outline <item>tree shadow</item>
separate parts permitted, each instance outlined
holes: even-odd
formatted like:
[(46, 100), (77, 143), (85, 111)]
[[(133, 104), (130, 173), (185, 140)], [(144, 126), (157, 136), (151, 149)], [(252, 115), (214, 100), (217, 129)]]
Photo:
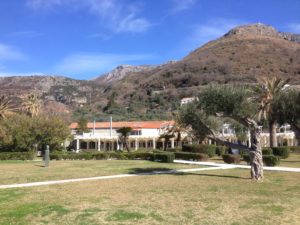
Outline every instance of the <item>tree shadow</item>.
[(153, 168), (131, 168), (129, 172), (129, 174), (146, 175), (158, 175), (171, 174), (177, 176), (184, 176), (191, 175), (195, 176), (212, 177), (228, 178), (235, 179), (241, 179), (245, 180), (250, 179), (252, 178), (238, 177), (240, 176), (225, 175), (211, 174), (201, 173), (183, 172), (172, 169), (166, 168), (157, 167)]
[(40, 167), (45, 167), (45, 165), (35, 165), (33, 166)]
[(151, 168), (131, 168), (129, 172), (129, 174), (141, 174), (160, 173), (158, 174), (163, 173), (161, 174), (165, 173), (168, 174), (166, 173), (176, 172), (175, 170), (167, 168), (161, 167), (155, 167)]

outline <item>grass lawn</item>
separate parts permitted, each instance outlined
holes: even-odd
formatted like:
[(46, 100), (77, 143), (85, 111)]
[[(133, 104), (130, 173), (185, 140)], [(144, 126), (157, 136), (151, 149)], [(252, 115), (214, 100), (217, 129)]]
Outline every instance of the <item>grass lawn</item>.
[[(254, 182), (249, 179), (249, 170), (235, 169), (227, 170), (203, 171), (197, 173), (170, 175), (158, 175), (124, 178), (109, 180), (93, 181), (27, 188), (0, 190), (0, 224), (6, 225), (11, 224), (17, 225), (24, 224), (53, 224), (57, 225), (78, 224), (86, 225), (99, 224), (175, 224), (205, 224), (209, 225), (216, 224), (224, 225), (229, 224), (233, 225), (242, 224), (273, 224), (299, 224), (300, 218), (300, 173), (272, 172), (265, 172), (264, 182)], [(111, 164), (113, 169), (115, 164)], [(144, 168), (142, 164), (138, 166)]]
[(163, 163), (135, 160), (95, 160), (83, 161), (75, 160), (73, 161), (50, 161), (50, 167), (48, 168), (43, 167), (43, 162), (33, 161), (0, 161), (0, 185), (7, 184), (24, 183), (40, 181), (56, 180), (76, 178), (93, 177), (95, 176), (112, 175), (128, 173), (145, 172), (152, 170), (184, 169), (187, 168), (198, 168), (199, 166), (177, 164)]

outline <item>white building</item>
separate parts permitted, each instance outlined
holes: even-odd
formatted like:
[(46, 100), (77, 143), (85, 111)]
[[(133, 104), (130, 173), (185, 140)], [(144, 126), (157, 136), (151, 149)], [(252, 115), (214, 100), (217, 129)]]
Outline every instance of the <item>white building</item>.
[[(159, 137), (165, 133), (166, 129), (173, 126), (175, 122), (173, 121), (142, 121), (126, 122), (122, 122), (92, 122), (87, 124), (87, 128), (89, 129), (89, 132), (81, 134), (77, 134), (78, 123), (73, 123), (70, 125), (71, 131), (74, 136), (73, 148), (77, 151), (84, 150), (96, 150), (100, 151), (113, 150), (118, 150), (122, 148), (119, 142), (119, 135), (116, 130), (123, 127), (132, 127), (132, 132), (128, 139), (130, 148), (135, 149), (141, 148), (148, 149), (164, 148), (164, 141)], [(175, 142), (175, 138), (171, 138), (169, 144), (168, 142), (168, 147), (173, 148), (178, 145)]]

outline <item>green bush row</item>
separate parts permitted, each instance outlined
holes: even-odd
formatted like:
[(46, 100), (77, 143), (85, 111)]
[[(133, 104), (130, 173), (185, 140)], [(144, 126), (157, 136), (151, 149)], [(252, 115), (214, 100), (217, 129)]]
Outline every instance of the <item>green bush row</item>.
[(151, 156), (150, 160), (153, 161), (163, 162), (168, 163), (172, 163), (174, 161), (175, 157), (174, 153), (170, 152), (167, 152), (163, 153), (152, 153)]
[(217, 147), (214, 145), (195, 144), (191, 144), (193, 145), (183, 145), (182, 147), (182, 151), (184, 152), (201, 153), (207, 154), (210, 158), (211, 157), (215, 156)]
[(36, 152), (1, 152), (0, 155), (0, 160), (33, 160), (36, 154), (34, 153)]
[(94, 152), (96, 153), (90, 152), (84, 152), (80, 153), (51, 153), (50, 155), (50, 159), (53, 160), (93, 160), (91, 159), (99, 160), (103, 160), (113, 158), (115, 159), (128, 160), (138, 159), (155, 161), (164, 162), (173, 162), (174, 158), (175, 158), (174, 153), (166, 152), (153, 153), (149, 152), (133, 152), (129, 153), (119, 152)]
[(53, 160), (90, 160), (94, 159), (99, 160), (103, 160), (112, 158), (119, 159), (142, 159), (147, 160), (151, 159), (151, 157), (152, 153), (142, 152), (134, 152), (130, 153), (118, 152), (91, 152), (71, 153), (59, 153), (55, 152), (57, 153), (51, 153), (50, 155), (50, 159)]
[(201, 153), (182, 152), (175, 152), (175, 158), (178, 159), (186, 160), (203, 161), (207, 161), (209, 157), (207, 154)]
[[(278, 156), (270, 155), (263, 155), (263, 162), (265, 166), (276, 166), (280, 164), (280, 158)], [(247, 162), (247, 164), (250, 164), (250, 156), (248, 155), (244, 155), (243, 158), (243, 160)]]

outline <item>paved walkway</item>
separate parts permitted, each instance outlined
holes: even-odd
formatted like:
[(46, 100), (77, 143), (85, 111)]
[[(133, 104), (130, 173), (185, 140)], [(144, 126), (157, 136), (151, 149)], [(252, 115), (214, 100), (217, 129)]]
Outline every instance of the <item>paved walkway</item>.
[[(81, 178), (61, 180), (47, 181), (37, 182), (18, 184), (0, 185), (0, 189), (18, 188), (25, 187), (43, 186), (48, 185), (68, 183), (85, 181), (100, 180), (112, 179), (121, 178), (141, 176), (149, 175), (164, 174), (168, 174), (185, 173), (201, 171), (213, 170), (226, 169), (241, 168), (245, 168), (249, 169), (251, 167), (246, 165), (241, 165), (223, 164), (211, 162), (198, 162), (182, 160), (174, 160), (175, 163), (195, 165), (211, 166), (210, 167), (204, 168), (181, 169), (180, 170), (154, 171), (145, 173), (131, 174), (123, 174), (106, 176), (102, 176), (86, 178)], [(278, 167), (264, 167), (264, 170), (278, 171), (289, 172), (300, 172), (300, 168)]]
[[(198, 165), (209, 166), (216, 167), (220, 167), (223, 169), (235, 168), (239, 168), (250, 169), (250, 166), (248, 165), (237, 165), (220, 163), (210, 162), (200, 162), (181, 160), (174, 160), (175, 163), (185, 164)], [(266, 170), (272, 171), (291, 172), (300, 172), (300, 168), (284, 167), (270, 167), (264, 166), (263, 169)]]

